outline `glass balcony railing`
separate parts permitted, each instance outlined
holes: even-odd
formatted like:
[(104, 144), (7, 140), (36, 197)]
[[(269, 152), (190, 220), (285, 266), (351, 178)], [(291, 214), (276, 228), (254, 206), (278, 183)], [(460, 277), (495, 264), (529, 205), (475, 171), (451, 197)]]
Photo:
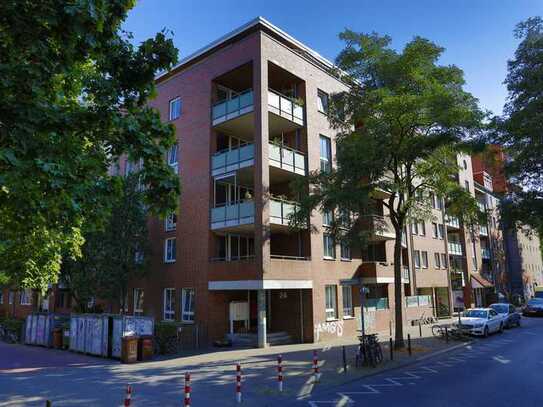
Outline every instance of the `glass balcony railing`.
[(232, 150), (226, 150), (220, 151), (212, 155), (211, 163), (213, 176), (219, 175), (253, 165), (254, 163), (254, 144), (248, 144)]
[(462, 244), (458, 242), (448, 242), (448, 248), (449, 254), (454, 255), (463, 255)]
[(389, 308), (389, 305), (388, 298), (384, 297), (386, 298), (369, 298), (364, 300), (364, 304), (365, 308), (374, 308), (378, 310), (384, 310)]
[(296, 123), (303, 127), (304, 124), (304, 116), (303, 107), (295, 102), (290, 98), (272, 90), (268, 90), (268, 105), (269, 111)]
[(402, 280), (407, 283), (410, 281), (409, 267), (405, 266), (403, 266), (402, 269)]
[(296, 150), (280, 145), (269, 143), (269, 161), (270, 165), (279, 168), (301, 175), (306, 175), (306, 159), (304, 154)]
[(217, 229), (254, 223), (255, 209), (254, 201), (245, 201), (218, 206), (211, 209), (211, 229)]
[(275, 224), (289, 226), (290, 217), (296, 212), (298, 207), (296, 203), (288, 201), (276, 199), (271, 198), (270, 203), (270, 223)]
[(226, 121), (237, 117), (249, 112), (253, 111), (253, 107), (254, 103), (253, 98), (254, 94), (252, 88), (245, 91), (230, 99), (221, 101), (216, 103), (212, 106), (212, 124), (216, 125)]
[(486, 248), (482, 248), (481, 250), (482, 258), (485, 259), (489, 259), (491, 258), (491, 254), (490, 249)]

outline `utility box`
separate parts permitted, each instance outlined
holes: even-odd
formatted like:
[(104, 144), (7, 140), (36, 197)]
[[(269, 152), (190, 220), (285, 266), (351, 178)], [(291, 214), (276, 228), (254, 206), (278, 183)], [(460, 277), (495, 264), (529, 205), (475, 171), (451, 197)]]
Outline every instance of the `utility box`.
[(126, 336), (122, 338), (121, 355), (121, 363), (133, 363), (137, 362), (138, 358), (138, 336)]
[(142, 361), (151, 360), (154, 355), (154, 342), (152, 336), (143, 336), (139, 337), (138, 344), (138, 361)]

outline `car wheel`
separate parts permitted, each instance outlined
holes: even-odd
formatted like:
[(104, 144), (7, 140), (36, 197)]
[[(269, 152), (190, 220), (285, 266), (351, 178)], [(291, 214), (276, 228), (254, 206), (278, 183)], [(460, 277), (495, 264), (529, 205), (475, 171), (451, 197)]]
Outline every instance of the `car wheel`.
[(488, 326), (485, 326), (483, 333), (483, 335), (485, 338), (489, 336), (489, 331)]
[(521, 319), (519, 318), (517, 322), (516, 326), (520, 328), (521, 326)]
[(503, 333), (504, 331), (504, 325), (505, 324), (501, 323), (499, 329), (499, 333)]

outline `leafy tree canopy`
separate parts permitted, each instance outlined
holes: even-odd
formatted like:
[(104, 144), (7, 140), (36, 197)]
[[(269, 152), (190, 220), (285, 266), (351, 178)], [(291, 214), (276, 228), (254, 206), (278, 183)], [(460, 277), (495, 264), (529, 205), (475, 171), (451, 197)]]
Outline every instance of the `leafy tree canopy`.
[(390, 47), (390, 38), (372, 34), (362, 34), (347, 30), (339, 35), (346, 45), (335, 61), (339, 69), (335, 72), (350, 88), (334, 95), (330, 104), (329, 121), (340, 132), (336, 139), (336, 167), (328, 171), (318, 171), (294, 186), (301, 194), (301, 210), (293, 220), (294, 224), (304, 221), (314, 209), (337, 210), (350, 215), (338, 217), (340, 227), (334, 228), (337, 236), (352, 243), (366, 244), (368, 231), (368, 216), (388, 212), (396, 236), (394, 257), (396, 304), (396, 343), (400, 347), (403, 343), (401, 296), (401, 246), (402, 232), (409, 220), (417, 221), (431, 216), (430, 193), (445, 197), (450, 212), (467, 223), (476, 223), (480, 215), (474, 198), (458, 181), (459, 168), (457, 155), (464, 147), (464, 138), (481, 132), (484, 113), (479, 110), (477, 100), (463, 89), (464, 82), (462, 70), (455, 66), (440, 66), (437, 62), (444, 49), (423, 38), (415, 37), (400, 53)]
[(121, 31), (120, 27), (135, 0), (87, 0), (73, 1), (51, 0), (5, 0), (0, 3), (0, 154), (0, 277), (14, 284), (44, 289), (57, 278), (63, 253), (72, 258), (78, 258), (83, 241), (82, 229), (99, 228), (111, 205), (106, 201), (120, 191), (116, 181), (108, 175), (108, 168), (124, 153), (134, 160), (143, 162), (142, 181), (147, 187), (144, 199), (154, 213), (164, 214), (175, 208), (179, 190), (179, 180), (164, 161), (166, 150), (175, 143), (173, 126), (161, 122), (158, 112), (146, 104), (155, 93), (154, 76), (157, 71), (170, 68), (177, 60), (177, 50), (164, 31), (136, 46), (132, 45), (130, 35)]

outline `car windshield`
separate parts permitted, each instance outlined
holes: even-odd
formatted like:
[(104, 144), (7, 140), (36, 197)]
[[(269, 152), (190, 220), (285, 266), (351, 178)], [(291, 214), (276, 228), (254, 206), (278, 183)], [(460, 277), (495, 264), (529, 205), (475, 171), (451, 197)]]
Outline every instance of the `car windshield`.
[(464, 313), (465, 318), (466, 317), (477, 318), (487, 318), (488, 312), (489, 311), (483, 310), (469, 310)]
[(509, 309), (509, 308), (508, 304), (494, 304), (490, 306), (493, 309), (498, 313), (508, 313)]
[(532, 299), (528, 301), (528, 305), (543, 305), (543, 299), (537, 298), (536, 299)]

